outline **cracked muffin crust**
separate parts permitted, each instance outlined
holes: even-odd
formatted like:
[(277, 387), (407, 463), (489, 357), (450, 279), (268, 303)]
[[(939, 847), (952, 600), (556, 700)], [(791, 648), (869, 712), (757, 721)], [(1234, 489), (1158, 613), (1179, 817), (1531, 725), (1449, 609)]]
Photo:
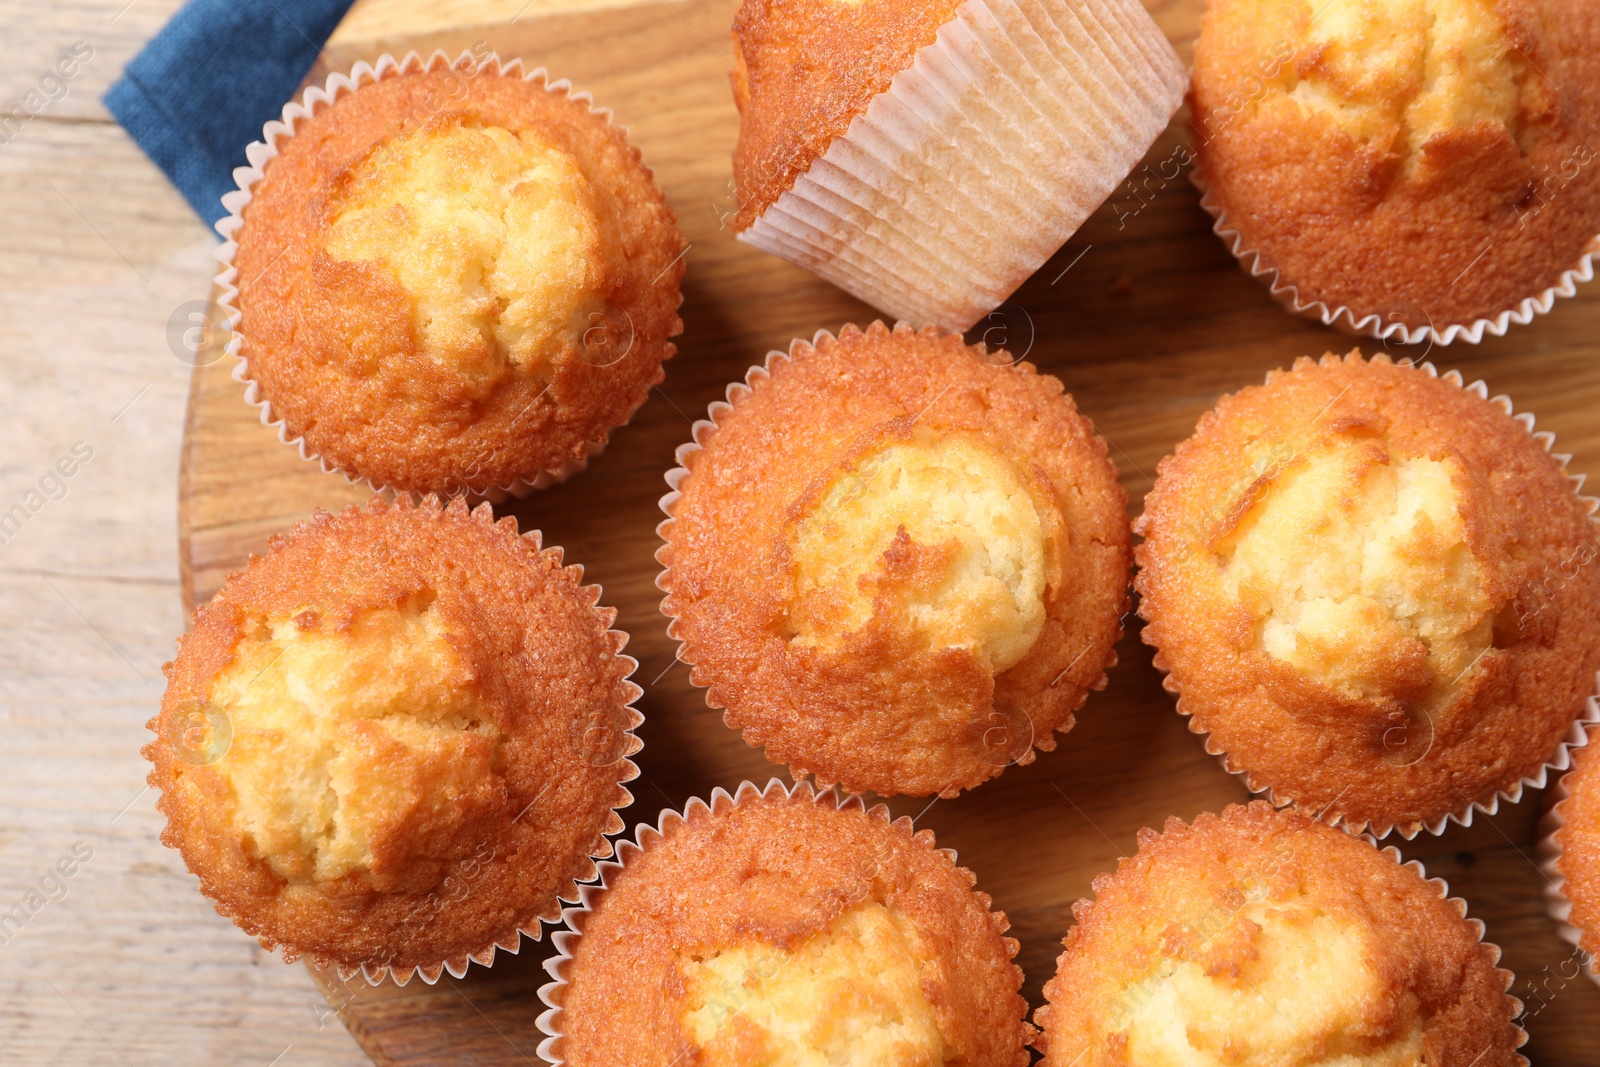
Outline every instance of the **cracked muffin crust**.
[(1600, 664), (1600, 568), (1590, 504), (1579, 498), (1561, 460), (1504, 409), (1449, 378), (1353, 352), (1347, 357), (1302, 358), (1261, 385), (1224, 397), (1162, 465), (1135, 530), (1146, 538), (1136, 552), (1144, 634), (1193, 728), (1259, 789), (1357, 829), (1413, 834), (1512, 791), (1552, 759), (1593, 693)]
[(1466, 324), (1510, 310), (1558, 283), (1600, 236), (1600, 15), (1594, 5), (1546, 0), (1211, 0), (1197, 47), (1190, 105), (1202, 180), (1245, 251), (1255, 251), (1308, 301), (1417, 327)]
[(616, 810), (632, 800), (622, 783), (634, 776), (634, 660), (620, 653), (626, 636), (610, 629), (615, 611), (597, 607), (598, 589), (581, 585), (581, 568), (562, 566), (560, 549), (541, 550), (537, 535), (518, 536), (514, 518), (495, 523), (486, 504), (470, 514), (462, 501), (385, 504), (376, 498), (367, 508), (317, 516), (280, 537), (199, 611), (167, 672), (168, 685), (145, 753), (167, 822), (162, 841), (179, 851), (218, 910), (267, 946), (353, 972), (436, 975), (442, 963), (458, 973), (469, 957), (486, 964), (497, 943), (515, 949), (521, 929), (533, 936), (612, 849), (604, 835), (623, 828)]
[(952, 796), (1052, 747), (1091, 688), (1103, 687), (1126, 606), (1129, 547), (1126, 500), (1106, 448), (1056, 380), (1005, 354), (964, 345), (958, 336), (876, 324), (796, 345), (737, 387), (679, 457), (685, 468), (662, 528), (663, 606), (695, 682), (747, 740), (796, 773), (855, 792)]
[(1512, 975), (1496, 968), (1500, 950), (1481, 941), (1483, 930), (1443, 888), (1364, 840), (1258, 801), (1199, 816), (1191, 826), (1170, 818), (1161, 832), (1141, 830), (1138, 853), (1093, 881), (1094, 899), (1078, 901), (1054, 978), (1044, 986), (1047, 1004), (1036, 1012), (1045, 1067), (1108, 1067), (1127, 1064), (1177, 1064), (1207, 1067), (1410, 1067), (1420, 1064), (1526, 1067), (1516, 1050), (1526, 1037), (1513, 1021), (1521, 1006), (1506, 994)]
[(465, 67), (396, 73), (343, 94), (282, 137), (242, 213), (234, 258), (245, 372), (292, 439), (344, 472), (380, 485), (419, 492), (504, 489), (568, 471), (641, 405), (675, 347), (684, 242), (659, 190), (622, 131), (583, 97), (508, 73)]
[(746, 782), (734, 800), (719, 790), (709, 806), (692, 800), (684, 817), (668, 814), (662, 832), (641, 830), (640, 847), (621, 846), (622, 869), (610, 873), (556, 977), (561, 981), (554, 1053), (573, 1067), (696, 1063), (714, 1067), (813, 1067), (822, 1063), (866, 1067), (1026, 1067), (1031, 1035), (1007, 921), (948, 851), (936, 849), (932, 833), (853, 799), (840, 807), (834, 795), (772, 782), (762, 794)]

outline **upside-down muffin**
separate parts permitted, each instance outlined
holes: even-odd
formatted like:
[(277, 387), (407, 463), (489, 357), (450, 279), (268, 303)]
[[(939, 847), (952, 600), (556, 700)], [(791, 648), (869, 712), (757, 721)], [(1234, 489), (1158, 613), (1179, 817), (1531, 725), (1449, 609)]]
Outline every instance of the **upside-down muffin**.
[(798, 786), (791, 793), (775, 780), (761, 793), (747, 781), (734, 799), (718, 789), (709, 805), (691, 800), (684, 817), (673, 813), (620, 848), (621, 868), (606, 873), (603, 892), (570, 921), (580, 931), (543, 995), (557, 1012), (542, 1024), (555, 1039), (540, 1051), (575, 1067), (662, 1067), (690, 1063), (711, 1067), (808, 1067), (825, 1064), (855, 1067), (1026, 1067), (1031, 1036), (1007, 921), (974, 886), (974, 877), (906, 818), (891, 822), (888, 812)]
[(732, 169), (736, 206), (730, 221), (740, 238), (813, 271), (899, 320), (961, 331), (998, 305), (1059, 248), (1134, 168), (1180, 106), (1187, 78), (1176, 53), (1138, 0), (872, 0), (745, 0), (734, 19), (732, 89), (742, 118)]
[(1364, 330), (1404, 326), (1410, 334), (1431, 327), (1447, 342), (1459, 327), (1516, 313), (1520, 322), (1551, 305), (1546, 290), (1568, 285), (1563, 277), (1600, 245), (1600, 125), (1600, 11), (1594, 4), (1551, 0), (1210, 0), (1197, 47), (1191, 99), (1200, 184), (1225, 236), (1235, 235), (1236, 252), (1277, 273), (1275, 288), (1293, 286), (1300, 304), (1350, 309), (1339, 324)]
[(574, 470), (645, 400), (678, 333), (683, 240), (657, 186), (622, 130), (563, 84), (521, 77), (518, 68), (465, 59), (454, 67), (387, 64), (279, 136), (237, 219), (222, 225), (238, 246), (232, 258), (244, 379), (293, 441), (347, 475), (402, 490), (484, 492), (545, 484)]
[(1134, 530), (1146, 538), (1137, 551), (1144, 634), (1192, 726), (1251, 786), (1356, 829), (1440, 832), (1448, 818), (1520, 796), (1523, 778), (1540, 780), (1585, 711), (1600, 665), (1600, 572), (1592, 502), (1579, 497), (1547, 435), (1530, 434), (1531, 422), (1448, 374), (1353, 354), (1301, 360), (1258, 385), (1224, 397), (1165, 461)]
[(1126, 501), (1104, 443), (1055, 379), (1003, 352), (965, 346), (958, 336), (877, 324), (795, 344), (733, 388), (680, 453), (662, 528), (663, 607), (693, 680), (747, 741), (798, 774), (854, 792), (951, 796), (1055, 746), (1054, 732), (1068, 730), (1089, 689), (1104, 686), (1126, 606), (1130, 551)]
[(1590, 745), (1574, 750), (1572, 769), (1560, 780), (1566, 796), (1554, 808), (1560, 824), (1549, 839), (1557, 854), (1553, 866), (1560, 879), (1560, 899), (1568, 906), (1562, 919), (1579, 933), (1579, 945), (1591, 976), (1597, 975), (1593, 960), (1600, 951), (1600, 754), (1595, 750), (1600, 734), (1599, 730), (1592, 734)]
[(495, 523), (486, 504), (471, 513), (459, 498), (443, 508), (432, 498), (318, 515), (272, 543), (198, 612), (173, 664), (147, 756), (167, 824), (162, 841), (178, 850), (220, 912), (290, 960), (301, 954), (345, 974), (437, 977), (442, 966), (459, 975), (469, 959), (488, 964), (497, 945), (516, 950), (520, 932), (534, 937), (612, 849), (605, 835), (623, 829), (615, 809), (628, 805), (639, 714), (628, 705), (639, 694), (611, 609), (596, 607), (598, 591), (534, 534), (518, 536), (514, 518)]
[(1499, 949), (1481, 942), (1483, 927), (1414, 865), (1402, 866), (1395, 851), (1380, 852), (1367, 841), (1259, 801), (1200, 816), (1190, 825), (1170, 818), (1161, 832), (1141, 830), (1138, 853), (1093, 881), (1094, 899), (1078, 901), (1055, 976), (1044, 988), (1047, 1003), (1036, 1014), (1046, 1067), (1526, 1067), (1518, 1049), (1526, 1035), (1513, 1021), (1520, 1005), (1506, 994), (1512, 975), (1497, 968)]

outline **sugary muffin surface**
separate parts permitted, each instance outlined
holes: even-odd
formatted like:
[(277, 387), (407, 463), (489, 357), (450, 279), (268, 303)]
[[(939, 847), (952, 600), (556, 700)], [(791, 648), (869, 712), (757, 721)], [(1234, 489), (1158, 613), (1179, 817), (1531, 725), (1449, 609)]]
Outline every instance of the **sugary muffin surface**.
[(611, 850), (603, 835), (622, 828), (614, 809), (627, 803), (637, 688), (627, 678), (633, 664), (579, 572), (482, 508), (470, 514), (459, 500), (441, 509), (433, 498), (319, 516), (278, 539), (200, 611), (167, 674), (169, 684), (146, 751), (167, 823), (162, 840), (179, 851), (219, 910), (267, 945), (326, 964), (409, 973), (516, 943), (518, 929), (535, 930)]
[(1592, 6), (1555, 0), (1212, 0), (1196, 51), (1193, 133), (1205, 180), (1246, 250), (1258, 251), (1307, 302), (1315, 300), (1415, 326), (1445, 326), (1493, 316), (1556, 284), (1600, 231), (1600, 173), (1594, 127), (1600, 120), (1600, 16)]
[(403, 72), (363, 86), (302, 120), (265, 167), (235, 235), (242, 357), (274, 416), (330, 464), (384, 486), (421, 491), (485, 490), (561, 470), (627, 420), (662, 376), (661, 362), (674, 352), (684, 243), (659, 189), (620, 129), (580, 98), (516, 76), (469, 69)]
[(1334, 820), (1409, 833), (1513, 787), (1551, 758), (1593, 690), (1600, 663), (1600, 576), (1588, 564), (1600, 551), (1593, 526), (1560, 461), (1501, 407), (1421, 369), (1363, 360), (1357, 353), (1270, 374), (1267, 384), (1224, 397), (1161, 468), (1136, 529), (1146, 537), (1137, 553), (1145, 632), (1185, 711), (1256, 785)]
[(733, 162), (736, 211), (731, 226), (743, 231), (790, 187), (870, 103), (873, 98), (889, 88), (895, 76), (912, 65), (919, 50), (935, 41), (939, 27), (953, 19), (960, 0), (744, 0), (734, 19), (732, 87), (742, 120)]
[(1030, 1035), (1006, 921), (973, 886), (973, 876), (934, 847), (931, 835), (854, 804), (840, 810), (830, 794), (816, 800), (803, 786), (792, 798), (774, 783), (763, 795), (746, 785), (736, 806), (724, 794), (708, 808), (692, 803), (686, 822), (669, 819), (664, 838), (647, 832), (642, 853), (624, 847), (625, 868), (612, 876), (562, 967), (557, 1053), (575, 1067), (622, 1063), (651, 1067), (690, 1062), (727, 1067), (824, 1067), (830, 1065), (1024, 1067)]
[(1434, 885), (1360, 839), (1258, 801), (1186, 824), (1171, 818), (1161, 833), (1141, 831), (1139, 853), (1094, 882), (1095, 900), (1078, 902), (1055, 977), (1044, 987), (1048, 1004), (1036, 1013), (1047, 1067), (1182, 1064), (1186, 1067), (1393, 1067), (1474, 1062), (1508, 1067), (1526, 1062), (1514, 1051), (1525, 1037), (1512, 1021), (1515, 1006), (1504, 990), (1508, 976), (1494, 967), (1498, 956)]
[(1563, 780), (1569, 795), (1558, 805), (1565, 824), (1555, 833), (1562, 850), (1558, 865), (1563, 878), (1562, 893), (1573, 906), (1567, 920), (1582, 933), (1580, 947), (1592, 957), (1600, 951), (1600, 768), (1595, 739), (1600, 732), (1592, 729), (1590, 744), (1574, 753), (1574, 767)]
[(853, 327), (775, 360), (698, 441), (663, 530), (663, 608), (709, 701), (773, 760), (851, 791), (953, 795), (1055, 746), (1054, 731), (1068, 729), (1089, 688), (1102, 686), (1125, 609), (1128, 537), (1124, 495), (1100, 439), (1053, 378), (935, 331), (889, 330), (877, 323), (865, 332)]

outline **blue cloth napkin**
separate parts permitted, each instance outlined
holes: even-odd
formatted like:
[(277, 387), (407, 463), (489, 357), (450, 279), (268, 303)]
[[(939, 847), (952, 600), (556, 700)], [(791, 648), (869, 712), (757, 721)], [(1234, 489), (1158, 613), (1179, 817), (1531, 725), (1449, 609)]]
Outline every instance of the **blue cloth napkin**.
[(353, 0), (190, 0), (130, 63), (102, 99), (108, 109), (207, 222), (214, 224), (227, 214), (220, 202), (221, 195), (236, 188), (232, 169), (246, 165), (245, 147), (260, 138), (264, 124), (280, 115), (283, 106), (294, 94)]

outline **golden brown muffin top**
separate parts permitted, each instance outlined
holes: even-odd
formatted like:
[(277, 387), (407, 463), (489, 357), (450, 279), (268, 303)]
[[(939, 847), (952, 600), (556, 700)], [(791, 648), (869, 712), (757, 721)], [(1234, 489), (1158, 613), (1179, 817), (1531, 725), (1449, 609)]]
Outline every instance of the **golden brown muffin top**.
[(1198, 152), (1211, 193), (1248, 250), (1256, 250), (1306, 299), (1417, 326), (1463, 324), (1510, 309), (1559, 282), (1600, 228), (1600, 8), (1561, 0), (1211, 0), (1197, 48), (1191, 101)]
[(1055, 976), (1044, 988), (1048, 1003), (1036, 1013), (1045, 1067), (1109, 1067), (1134, 1063), (1176, 1063), (1238, 1067), (1415, 1067), (1418, 1063), (1506, 1067), (1527, 1062), (1514, 1051), (1526, 1037), (1512, 1021), (1518, 1006), (1505, 992), (1511, 975), (1496, 968), (1498, 949), (1480, 943), (1481, 927), (1444, 895), (1443, 888), (1359, 838), (1258, 801), (1199, 816), (1191, 826), (1170, 818), (1161, 832), (1141, 830), (1138, 853), (1093, 881), (1095, 899), (1078, 901)]
[(386, 504), (376, 497), (367, 508), (317, 516), (280, 536), (198, 611), (173, 663), (147, 756), (168, 822), (162, 841), (179, 850), (220, 912), (291, 960), (302, 953), (324, 965), (410, 972), (517, 942), (517, 930), (559, 914), (558, 895), (570, 896), (612, 849), (603, 835), (623, 828), (614, 810), (632, 800), (621, 783), (634, 775), (633, 659), (620, 654), (626, 637), (610, 629), (615, 610), (597, 607), (598, 588), (581, 585), (581, 567), (562, 567), (560, 549), (541, 550), (537, 534), (518, 536), (514, 518), (495, 523), (486, 504), (470, 514), (462, 501)]
[(485, 490), (560, 469), (628, 419), (663, 375), (660, 364), (674, 352), (684, 244), (661, 194), (621, 129), (564, 90), (487, 69), (405, 73), (361, 86), (302, 122), (265, 167), (236, 235), (242, 356), (274, 416), (334, 466), (382, 485), (411, 490)]
[(557, 1054), (574, 1067), (695, 1063), (715, 1067), (799, 1067), (820, 1062), (878, 1067), (1023, 1067), (1031, 1034), (1007, 921), (974, 886), (974, 877), (906, 818), (893, 822), (882, 805), (867, 812), (857, 800), (839, 809), (831, 793), (816, 797), (803, 785), (791, 796), (775, 781), (761, 795), (747, 782), (735, 802), (719, 791), (710, 807), (691, 801), (685, 820), (670, 813), (661, 833), (641, 830), (642, 851), (623, 844), (624, 868), (607, 878), (608, 888), (586, 916), (564, 972)]
[(745, 0), (734, 18), (732, 88), (742, 119), (733, 162), (734, 188), (738, 209), (733, 224), (736, 231), (745, 230), (802, 175), (897, 76), (913, 64), (917, 51), (934, 42), (939, 28), (953, 18), (960, 0)]
[(1572, 769), (1561, 779), (1569, 795), (1557, 806), (1564, 821), (1554, 837), (1562, 851), (1556, 865), (1564, 879), (1562, 891), (1572, 906), (1568, 921), (1582, 933), (1581, 948), (1592, 956), (1600, 951), (1600, 768), (1600, 758), (1596, 754), (1596, 744), (1600, 742), (1600, 731), (1591, 730), (1590, 745), (1574, 751)]
[(1053, 731), (1069, 729), (1088, 689), (1103, 686), (1125, 609), (1129, 545), (1125, 498), (1104, 444), (1054, 378), (953, 335), (874, 325), (796, 345), (731, 392), (732, 410), (714, 408), (715, 426), (698, 434), (700, 449), (679, 450), (687, 471), (663, 529), (664, 605), (695, 684), (709, 686), (708, 701), (773, 760), (854, 792), (955, 795), (1054, 745)]
[(1600, 573), (1595, 530), (1559, 459), (1503, 408), (1447, 377), (1354, 352), (1345, 358), (1303, 359), (1259, 385), (1222, 398), (1160, 469), (1135, 530), (1147, 538), (1137, 551), (1144, 635), (1194, 723), (1254, 784), (1336, 821), (1412, 832), (1512, 788), (1551, 758), (1593, 689), (1600, 664)]

